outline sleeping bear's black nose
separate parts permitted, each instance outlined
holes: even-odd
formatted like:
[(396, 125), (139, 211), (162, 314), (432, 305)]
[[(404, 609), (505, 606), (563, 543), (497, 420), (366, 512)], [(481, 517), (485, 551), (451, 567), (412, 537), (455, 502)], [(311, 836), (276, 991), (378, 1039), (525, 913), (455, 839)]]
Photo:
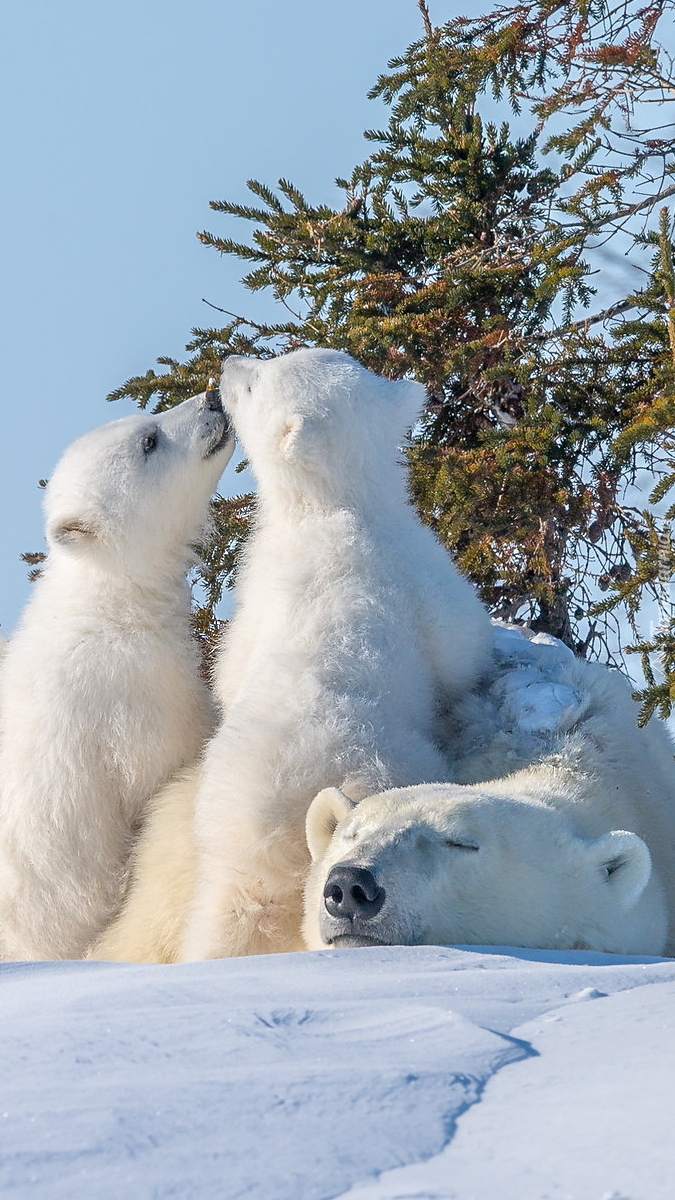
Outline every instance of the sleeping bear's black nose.
[(328, 875), (324, 889), (324, 901), (326, 909), (331, 916), (349, 919), (371, 919), (381, 910), (385, 897), (385, 890), (377, 885), (374, 875), (368, 870), (347, 862), (342, 862), (333, 867)]

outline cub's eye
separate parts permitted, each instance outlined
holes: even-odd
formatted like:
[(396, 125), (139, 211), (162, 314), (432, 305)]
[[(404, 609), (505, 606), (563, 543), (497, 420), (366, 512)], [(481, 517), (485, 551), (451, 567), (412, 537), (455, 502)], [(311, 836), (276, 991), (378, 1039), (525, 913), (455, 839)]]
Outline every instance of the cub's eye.
[(149, 455), (154, 451), (157, 445), (158, 437), (157, 432), (145, 434), (142, 440), (141, 444), (144, 455)]
[(478, 844), (458, 841), (448, 837), (444, 842), (445, 845), (449, 847), (468, 851), (477, 852), (479, 848)]

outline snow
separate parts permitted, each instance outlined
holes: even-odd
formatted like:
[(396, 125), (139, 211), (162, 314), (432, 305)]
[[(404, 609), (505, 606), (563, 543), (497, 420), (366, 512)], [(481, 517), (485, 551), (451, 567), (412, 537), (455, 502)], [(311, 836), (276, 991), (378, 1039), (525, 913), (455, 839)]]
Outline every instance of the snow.
[(92, 963), (3, 964), (0, 968), (2, 1092), (0, 1102), (0, 1195), (8, 1197), (161, 1200), (165, 1197), (275, 1200), (549, 1200), (671, 1200), (675, 1186), (674, 1093), (675, 1063), (675, 960), (487, 948), (388, 947), (255, 957), (161, 967)]
[(569, 669), (574, 660), (573, 652), (559, 640), (546, 633), (535, 633), (527, 627), (511, 625), (493, 619), (494, 670), (487, 681), (455, 702), (448, 716), (447, 747), (452, 759), (455, 781), (472, 784), (483, 778), (476, 770), (484, 771), (487, 762), (493, 764), (488, 778), (497, 778), (526, 765), (554, 749), (561, 734), (568, 732), (584, 717), (588, 700), (575, 685), (575, 674)]
[(524, 734), (550, 734), (570, 728), (579, 716), (582, 700), (577, 691), (559, 678), (563, 670), (574, 657), (571, 650), (559, 640), (545, 633), (534, 634), (524, 627), (509, 627), (493, 621), (493, 632), (497, 663), (496, 678), (491, 687), (492, 696), (498, 707), (500, 728), (508, 730), (519, 730)]
[[(625, 1200), (672, 1200), (675, 1188), (675, 960), (498, 948), (390, 947), (244, 958), (161, 967), (89, 962), (0, 964), (0, 1193), (4, 1200), (169, 1200)], [(498, 671), (481, 703), (506, 745), (535, 752), (576, 720), (584, 701), (563, 681), (570, 652), (556, 639), (495, 625)]]

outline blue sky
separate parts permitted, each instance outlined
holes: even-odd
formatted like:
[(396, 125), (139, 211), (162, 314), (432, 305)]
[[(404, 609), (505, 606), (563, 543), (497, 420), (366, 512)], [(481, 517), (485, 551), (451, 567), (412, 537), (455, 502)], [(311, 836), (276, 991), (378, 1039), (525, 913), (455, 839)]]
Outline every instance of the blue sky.
[[(21, 551), (43, 548), (40, 478), (48, 477), (64, 446), (87, 429), (132, 410), (131, 403), (105, 404), (105, 395), (129, 376), (147, 369), (161, 353), (180, 357), (192, 326), (213, 323), (202, 299), (252, 315), (264, 312), (265, 301), (238, 286), (239, 267), (198, 244), (194, 233), (202, 227), (225, 233), (226, 221), (208, 208), (210, 198), (245, 198), (245, 181), (253, 176), (272, 184), (281, 176), (291, 177), (313, 200), (333, 200), (335, 175), (346, 174), (364, 155), (363, 128), (382, 123), (382, 110), (365, 96), (390, 57), (419, 36), (421, 25), (416, 0), (294, 0), (290, 5), (271, 0), (115, 0), (115, 4), (89, 0), (9, 0), (3, 7), (3, 35), (0, 47), (0, 101), (4, 118), (0, 139), (2, 165), (0, 288), (1, 417), (3, 430), (0, 631), (8, 636), (30, 591)], [(459, 4), (434, 0), (431, 14), (440, 23), (460, 10)]]
[[(296, 0), (286, 4), (273, 0), (130, 0), (5, 0), (0, 47), (0, 153), (4, 176), (0, 195), (0, 416), (2, 421), (0, 634), (10, 634), (30, 590), (21, 552), (43, 548), (40, 478), (48, 477), (63, 449), (83, 431), (133, 410), (130, 401), (107, 405), (104, 396), (127, 378), (153, 366), (158, 355), (181, 357), (191, 328), (219, 320), (200, 299), (264, 320), (271, 312), (272, 300), (247, 293), (238, 282), (245, 265), (222, 258), (196, 241), (197, 229), (246, 236), (249, 226), (210, 211), (209, 199), (251, 199), (244, 182), (252, 176), (273, 185), (281, 175), (294, 180), (314, 202), (339, 198), (332, 183), (369, 152), (361, 131), (385, 123), (385, 111), (365, 95), (387, 62), (421, 34), (417, 0)], [(629, 270), (619, 248), (599, 255), (598, 300), (614, 276)], [(439, 24), (467, 8), (457, 0), (430, 0), (431, 16)], [(242, 479), (226, 473), (220, 490), (239, 490)]]

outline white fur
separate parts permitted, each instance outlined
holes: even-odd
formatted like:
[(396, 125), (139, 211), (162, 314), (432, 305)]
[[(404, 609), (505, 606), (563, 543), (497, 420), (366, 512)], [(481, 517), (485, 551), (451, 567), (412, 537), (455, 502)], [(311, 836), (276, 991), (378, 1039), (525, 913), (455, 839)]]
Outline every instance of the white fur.
[(195, 799), (199, 778), (199, 765), (178, 774), (148, 804), (143, 826), (131, 855), (128, 890), (120, 912), (89, 952), (89, 957), (98, 960), (167, 963), (178, 961), (187, 917), (196, 879), (196, 850), (193, 833)]
[(187, 959), (299, 947), (302, 879), (308, 863), (302, 828), (308, 803), (320, 787), (347, 782), (358, 797), (381, 787), (449, 776), (449, 767), (432, 739), (439, 693), (455, 696), (475, 682), (490, 660), (491, 638), (488, 618), (475, 593), (409, 504), (399, 448), (425, 400), (422, 386), (408, 381), (393, 382), (374, 376), (340, 351), (302, 350), (268, 362), (230, 357), (222, 370), (221, 395), (259, 483), (259, 510), (237, 586), (237, 607), (218, 660), (215, 681), (224, 721), (206, 751), (196, 808), (198, 884), (182, 952)]
[(214, 724), (208, 691), (198, 675), (198, 653), (189, 629), (190, 599), (185, 574), (195, 556), (190, 545), (206, 532), (209, 499), (234, 446), (227, 422), (213, 395), (193, 398), (160, 415), (133, 415), (98, 428), (72, 444), (55, 470), (44, 498), (49, 556), (15, 636), (11, 639), (0, 674), (0, 943), (4, 957), (41, 958), (76, 957), (83, 953), (120, 903), (129, 849), (146, 801), (180, 766), (194, 759)]
[[(306, 886), (304, 935), (308, 946), (396, 943), (492, 944), (675, 955), (675, 774), (672, 745), (664, 728), (653, 722), (642, 730), (636, 727), (637, 710), (624, 677), (599, 665), (571, 659), (560, 664), (560, 684), (582, 699), (574, 726), (552, 737), (548, 750), (528, 766), (501, 779), (489, 779), (495, 745), (486, 742), (483, 766), (475, 749), (469, 757), (475, 785), (448, 784), (393, 790), (367, 799), (357, 806), (334, 788), (319, 794), (308, 812), (307, 833), (314, 861)], [(331, 868), (345, 862), (370, 871), (386, 896), (377, 912), (349, 920), (351, 871), (339, 866), (333, 880), (341, 891), (323, 896)], [(343, 911), (335, 903), (344, 892)]]

